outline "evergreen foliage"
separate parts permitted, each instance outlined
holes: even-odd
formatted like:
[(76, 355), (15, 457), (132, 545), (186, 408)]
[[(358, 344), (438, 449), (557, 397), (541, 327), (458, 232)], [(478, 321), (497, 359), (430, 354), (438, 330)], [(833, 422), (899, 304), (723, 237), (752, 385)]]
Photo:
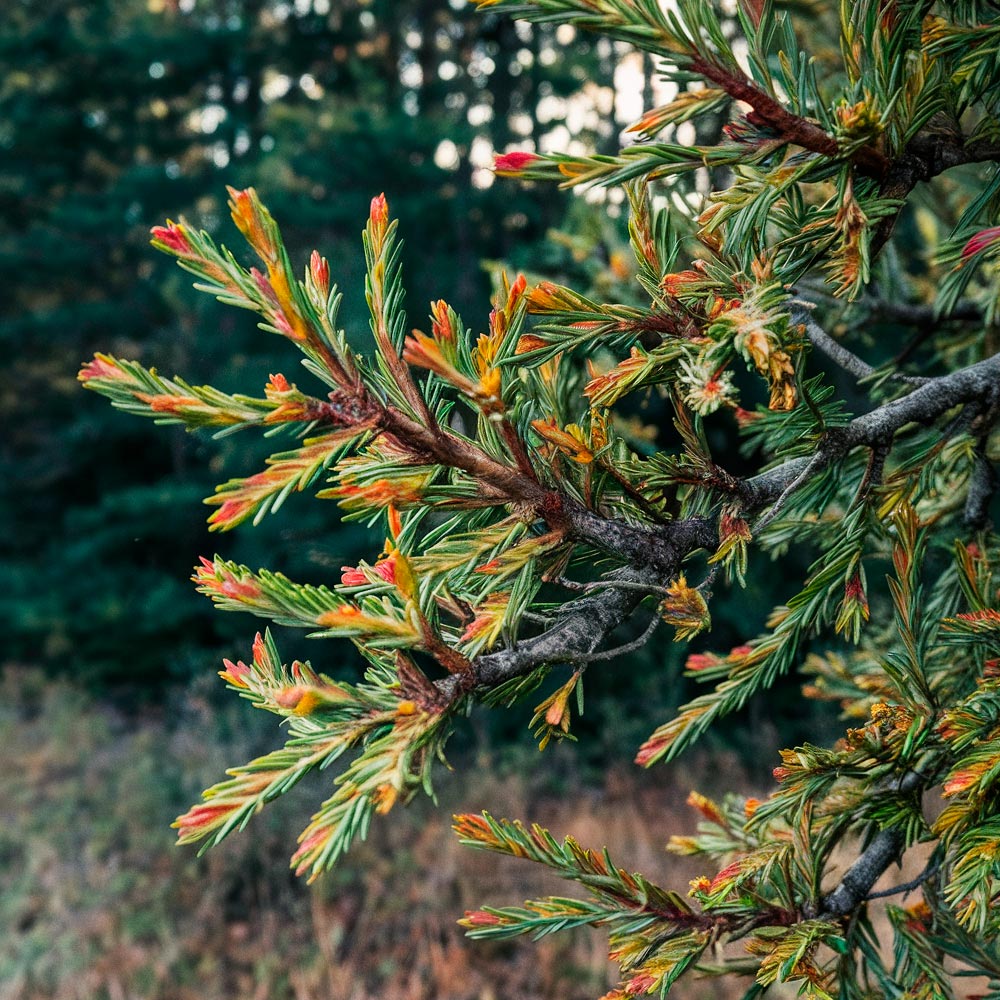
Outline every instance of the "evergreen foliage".
[[(683, 895), (576, 843), (487, 814), (455, 818), (463, 843), (538, 863), (581, 886), (586, 899), (552, 897), (466, 914), (473, 937), (541, 936), (580, 924), (608, 928), (623, 980), (608, 999), (666, 994), (680, 975), (735, 976), (752, 998), (783, 982), (814, 998), (955, 996), (961, 976), (981, 977), (985, 995), (1000, 996), (1000, 711), (1000, 548), (994, 526), (1000, 380), (997, 328), (1000, 20), (992, 3), (815, 3), (785, 11), (764, 0), (744, 0), (734, 27), (706, 0), (666, 8), (653, 0), (482, 0), (481, 8), (602, 34), (647, 52), (678, 93), (635, 127), (644, 139), (615, 153), (504, 152), (495, 163), (502, 177), (625, 188), (635, 275), (646, 301), (615, 303), (548, 281), (500, 276), (490, 313), (468, 324), (441, 298), (416, 330), (405, 313), (401, 235), (384, 195), (372, 199), (362, 242), (370, 333), (367, 343), (340, 327), (335, 268), (316, 252), (303, 269), (286, 250), (278, 226), (253, 189), (230, 190), (232, 219), (259, 261), (252, 268), (184, 220), (153, 229), (154, 245), (173, 256), (212, 296), (256, 314), (262, 329), (302, 351), (306, 389), (274, 373), (260, 396), (225, 395), (105, 354), (83, 366), (81, 381), (130, 413), (229, 433), (263, 428), (286, 439), (262, 471), (220, 486), (210, 524), (220, 531), (276, 511), (291, 491), (310, 490), (385, 534), (383, 552), (319, 587), (215, 557), (195, 571), (199, 589), (220, 606), (355, 643), (370, 666), (360, 685), (331, 677), (300, 661), (286, 667), (271, 635), (257, 636), (249, 663), (227, 661), (221, 677), (244, 698), (288, 721), (285, 746), (232, 771), (176, 822), (182, 842), (217, 843), (310, 771), (336, 766), (333, 790), (302, 835), (291, 865), (312, 879), (325, 872), (380, 815), (431, 786), (449, 734), (477, 702), (508, 706), (539, 698), (531, 725), (541, 745), (570, 736), (589, 672), (638, 649), (663, 622), (681, 643), (709, 629), (712, 587), (742, 587), (799, 548), (814, 562), (758, 633), (727, 653), (689, 655), (686, 672), (706, 688), (636, 748), (642, 766), (671, 760), (794, 669), (809, 676), (803, 695), (837, 703), (850, 726), (833, 746), (807, 744), (783, 751), (769, 799), (690, 797), (702, 820), (697, 835), (673, 837), (670, 849), (703, 859), (706, 873)], [(660, 395), (676, 414), (651, 451), (628, 406)], [(895, 860), (921, 844), (931, 860), (914, 883), (873, 891)], [(918, 903), (888, 907), (893, 947), (877, 940), (870, 915), (880, 896), (920, 891)], [(678, 127), (725, 111), (730, 119), (717, 141), (685, 144)], [(741, 441), (755, 473), (739, 476), (725, 466)], [(615, 631), (630, 619), (644, 623), (641, 637), (621, 645)], [(813, 60), (803, 54), (805, 35), (824, 42)]]

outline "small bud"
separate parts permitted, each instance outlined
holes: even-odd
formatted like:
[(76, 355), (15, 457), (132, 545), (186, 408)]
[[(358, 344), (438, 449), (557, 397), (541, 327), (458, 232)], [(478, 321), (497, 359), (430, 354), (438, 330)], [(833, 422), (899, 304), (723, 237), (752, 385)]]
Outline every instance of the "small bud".
[(985, 250), (1000, 240), (1000, 225), (982, 230), (971, 237), (965, 245), (961, 253), (961, 258), (963, 262)]
[(389, 217), (389, 212), (386, 198), (384, 193), (373, 198), (370, 205), (370, 221), (372, 226), (377, 229), (382, 229), (387, 225)]
[(494, 163), (494, 171), (501, 176), (517, 176), (540, 157), (533, 153), (524, 151), (514, 151), (496, 156)]
[(167, 219), (166, 225), (151, 228), (152, 244), (181, 256), (188, 256), (194, 252), (186, 228), (182, 225)]
[(328, 261), (318, 253), (318, 251), (313, 250), (310, 260), (310, 269), (312, 277), (317, 289), (324, 297), (328, 296), (330, 285), (330, 271)]
[(698, 893), (706, 893), (710, 888), (712, 881), (705, 876), (700, 876), (689, 881), (690, 891), (689, 896)]

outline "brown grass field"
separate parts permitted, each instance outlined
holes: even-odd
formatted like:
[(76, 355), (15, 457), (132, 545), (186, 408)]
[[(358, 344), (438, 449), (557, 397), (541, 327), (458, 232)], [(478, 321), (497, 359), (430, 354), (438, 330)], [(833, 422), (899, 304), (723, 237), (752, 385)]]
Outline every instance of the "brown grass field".
[[(0, 1000), (552, 1000), (594, 1000), (617, 981), (602, 932), (592, 930), (498, 943), (469, 942), (455, 922), (468, 907), (515, 904), (538, 895), (581, 891), (524, 863), (462, 848), (448, 827), (451, 812), (482, 810), (541, 823), (560, 838), (570, 832), (586, 846), (609, 846), (616, 863), (683, 891), (701, 867), (663, 851), (669, 834), (692, 832), (698, 819), (684, 803), (691, 786), (717, 793), (722, 780), (741, 786), (738, 760), (703, 758), (647, 773), (623, 765), (612, 768), (597, 788), (574, 777), (572, 746), (539, 757), (528, 742), (519, 766), (505, 768), (491, 760), (465, 761), (439, 784), (440, 806), (421, 801), (380, 821), (334, 873), (311, 888), (293, 878), (286, 867), (297, 834), (324, 793), (322, 781), (299, 789), (255, 819), (248, 829), (199, 859), (191, 848), (175, 848), (169, 822), (226, 768), (263, 751), (276, 734), (270, 718), (252, 717), (242, 703), (218, 712), (195, 693), (137, 721), (92, 701), (69, 685), (49, 683), (35, 671), (12, 671), (0, 691), (0, 738), (5, 764), (0, 770)], [(704, 979), (681, 983), (672, 994), (682, 1000), (737, 996), (743, 991)]]

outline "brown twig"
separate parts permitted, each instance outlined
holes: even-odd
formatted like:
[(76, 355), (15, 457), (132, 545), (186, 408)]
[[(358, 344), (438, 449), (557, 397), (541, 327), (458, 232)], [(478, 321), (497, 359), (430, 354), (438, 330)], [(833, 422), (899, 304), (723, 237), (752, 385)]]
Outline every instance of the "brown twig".
[[(714, 64), (700, 57), (695, 57), (691, 62), (691, 69), (723, 89), (733, 98), (752, 107), (755, 124), (763, 124), (780, 134), (783, 140), (811, 151), (833, 158), (843, 155), (837, 140), (818, 125), (787, 110), (781, 103), (742, 74), (731, 69)], [(881, 178), (890, 168), (890, 161), (874, 147), (864, 145), (850, 154), (853, 161), (864, 174)]]

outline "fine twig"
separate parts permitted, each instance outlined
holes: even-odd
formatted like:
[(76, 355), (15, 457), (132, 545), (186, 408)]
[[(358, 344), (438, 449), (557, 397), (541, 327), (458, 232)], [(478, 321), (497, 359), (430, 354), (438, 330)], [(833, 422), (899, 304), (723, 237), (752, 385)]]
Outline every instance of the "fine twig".
[(869, 892), (865, 900), (870, 900), (889, 897), (893, 895), (908, 893), (918, 888), (936, 874), (941, 866), (940, 860), (928, 864), (920, 874), (911, 880), (884, 890)]
[(663, 586), (617, 580), (600, 580), (583, 583), (563, 577), (557, 577), (552, 582), (571, 590), (587, 593), (610, 588), (632, 590), (650, 594), (667, 594), (667, 588)]
[(771, 507), (754, 525), (752, 531), (753, 535), (758, 536), (771, 523), (778, 517), (790, 497), (810, 479), (822, 467), (828, 463), (829, 457), (821, 450), (813, 454), (808, 460), (806, 464), (791, 482), (787, 484), (778, 496)]
[[(856, 378), (860, 382), (866, 382), (878, 376), (878, 371), (843, 345), (836, 341), (819, 326), (812, 317), (809, 310), (813, 308), (811, 303), (798, 299), (791, 302), (791, 317), (794, 322), (804, 326), (810, 343), (838, 366)], [(892, 373), (887, 376), (892, 381), (917, 386), (925, 384), (931, 380), (925, 377), (911, 376), (900, 373)]]
[(608, 660), (639, 650), (646, 644), (660, 623), (659, 615), (654, 615), (641, 635), (634, 640), (611, 649), (579, 656), (574, 659), (573, 663), (579, 665)]

